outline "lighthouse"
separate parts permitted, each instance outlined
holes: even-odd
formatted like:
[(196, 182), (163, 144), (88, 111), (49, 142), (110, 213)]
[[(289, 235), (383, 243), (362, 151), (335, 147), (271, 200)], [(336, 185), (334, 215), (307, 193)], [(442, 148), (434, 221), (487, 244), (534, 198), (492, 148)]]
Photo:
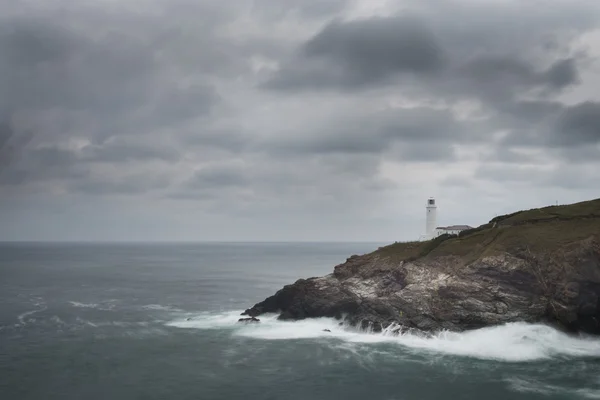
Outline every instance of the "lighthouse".
[(427, 200), (426, 211), (426, 229), (425, 234), (428, 239), (434, 238), (437, 224), (437, 208), (434, 197)]

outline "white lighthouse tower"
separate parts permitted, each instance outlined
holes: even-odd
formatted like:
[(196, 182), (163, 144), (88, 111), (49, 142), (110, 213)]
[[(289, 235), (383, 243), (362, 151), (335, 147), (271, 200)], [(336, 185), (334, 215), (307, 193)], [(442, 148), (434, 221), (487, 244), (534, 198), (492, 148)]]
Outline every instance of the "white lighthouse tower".
[(432, 239), (434, 236), (437, 224), (437, 207), (435, 203), (435, 199), (430, 197), (427, 201), (426, 210), (426, 230), (425, 234), (427, 239)]

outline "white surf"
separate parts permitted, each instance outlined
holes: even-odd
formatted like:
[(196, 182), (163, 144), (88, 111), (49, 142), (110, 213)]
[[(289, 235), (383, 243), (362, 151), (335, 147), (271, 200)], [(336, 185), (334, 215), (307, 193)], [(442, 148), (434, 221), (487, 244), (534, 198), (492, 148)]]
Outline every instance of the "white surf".
[(315, 339), (319, 338), (357, 343), (387, 343), (397, 345), (401, 348), (405, 348), (484, 359), (514, 362), (539, 360), (557, 357), (600, 357), (600, 339), (580, 336), (568, 335), (548, 326), (540, 324), (514, 323), (459, 333), (449, 332), (441, 332), (429, 337), (407, 334), (396, 335), (388, 331), (377, 333), (364, 332), (345, 325), (339, 325), (339, 321), (327, 318), (300, 320), (302, 321), (278, 321), (275, 315), (260, 316), (261, 322), (256, 324), (241, 324), (237, 322), (240, 317), (240, 311), (216, 314), (206, 313), (172, 321), (166, 324), (173, 327), (204, 330), (227, 329), (232, 335), (263, 340), (286, 340)]

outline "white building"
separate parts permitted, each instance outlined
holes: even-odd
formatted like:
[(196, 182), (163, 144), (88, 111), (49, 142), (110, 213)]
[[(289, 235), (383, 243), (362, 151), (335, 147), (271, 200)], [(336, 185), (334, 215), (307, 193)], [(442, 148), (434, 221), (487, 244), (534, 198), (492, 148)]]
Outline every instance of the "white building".
[(426, 206), (426, 228), (425, 235), (421, 236), (420, 240), (430, 240), (435, 238), (441, 235), (446, 234), (458, 235), (462, 231), (469, 229), (472, 229), (472, 227), (467, 225), (455, 225), (444, 227), (437, 227), (437, 208), (436, 203), (434, 198), (428, 198)]
[(472, 229), (472, 227), (467, 225), (451, 225), (453, 226), (441, 227), (437, 227), (435, 231), (435, 237), (445, 234), (457, 235), (462, 231), (470, 229)]

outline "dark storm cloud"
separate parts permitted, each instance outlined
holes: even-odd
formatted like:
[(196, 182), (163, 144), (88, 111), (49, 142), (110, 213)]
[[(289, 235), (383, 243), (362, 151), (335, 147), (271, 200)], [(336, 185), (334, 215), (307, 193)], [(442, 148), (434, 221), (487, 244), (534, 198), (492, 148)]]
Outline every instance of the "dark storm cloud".
[(515, 129), (503, 140), (502, 144), (509, 147), (514, 146), (543, 147), (560, 150), (559, 154), (571, 160), (577, 160), (577, 151), (581, 160), (594, 159), (600, 159), (600, 154), (597, 148), (600, 143), (600, 103), (590, 101), (568, 106), (559, 103), (558, 102), (522, 102), (516, 103), (510, 107), (519, 107), (510, 114), (524, 120), (512, 125)]
[[(522, 25), (512, 26), (516, 18), (522, 18), (522, 14), (501, 5), (480, 6), (449, 1), (443, 1), (425, 10), (404, 13), (407, 16), (376, 17), (346, 21), (335, 20), (300, 46), (294, 58), (286, 62), (263, 86), (267, 88), (285, 90), (328, 89), (356, 90), (399, 81), (405, 85), (416, 85), (448, 95), (477, 95), (485, 98), (513, 94), (515, 90), (537, 87), (553, 90), (559, 90), (575, 83), (578, 78), (577, 59), (563, 56), (564, 41), (568, 39), (577, 23), (583, 29), (595, 23), (593, 16), (583, 14), (577, 9), (565, 9), (562, 18), (554, 13), (536, 12), (526, 30)], [(469, 23), (458, 24), (442, 12), (446, 8), (454, 13), (464, 14)], [(554, 60), (540, 61), (540, 45), (547, 55), (554, 55)], [(562, 9), (565, 4), (556, 4), (555, 9)]]
[[(77, 5), (65, 6), (63, 18), (51, 7), (44, 13), (32, 8), (31, 14), (2, 20), (0, 26), (0, 55), (0, 114), (27, 114), (29, 119), (35, 120), (39, 113), (51, 110), (62, 115), (66, 126), (74, 113), (87, 117), (85, 133), (105, 138), (124, 133), (141, 132), (161, 126), (170, 126), (206, 114), (221, 100), (213, 85), (203, 74), (219, 71), (228, 72), (234, 65), (229, 54), (233, 50), (216, 41), (210, 41), (216, 24), (224, 19), (218, 9), (207, 7), (202, 3), (195, 5), (176, 0), (160, 19), (149, 14), (127, 13), (112, 15), (102, 8), (96, 9), (94, 5)], [(55, 127), (47, 126), (34, 133), (47, 135), (62, 133)], [(186, 37), (184, 29), (193, 22), (196, 30), (193, 34), (199, 41)], [(202, 12), (201, 19), (192, 21), (185, 18), (185, 10), (194, 13)], [(182, 80), (181, 70), (195, 70), (193, 79), (187, 76)]]
[(456, 75), (447, 77), (455, 84), (456, 95), (475, 95), (479, 98), (489, 102), (502, 104), (507, 101), (511, 101), (516, 94), (535, 88), (547, 91), (557, 91), (577, 82), (578, 74), (575, 60), (571, 59), (555, 61), (544, 70), (538, 70), (531, 63), (511, 57), (496, 57), (483, 56), (457, 67)]
[[(154, 146), (143, 142), (154, 142), (151, 132), (161, 129), (170, 129), (189, 120), (208, 115), (221, 99), (213, 84), (202, 74), (228, 64), (228, 60), (214, 56), (221, 46), (217, 42), (201, 49), (202, 43), (194, 43), (195, 52), (188, 46), (172, 46), (178, 42), (186, 44), (181, 30), (186, 24), (179, 17), (176, 22), (161, 18), (159, 24), (152, 23), (152, 17), (144, 19), (135, 14), (112, 15), (104, 9), (93, 9), (92, 5), (71, 6), (65, 8), (63, 13), (54, 14), (52, 6), (42, 12), (33, 7), (29, 13), (10, 18), (10, 12), (0, 17), (0, 114), (2, 120), (0, 155), (2, 182), (25, 183), (63, 176), (68, 179), (86, 176), (80, 170), (90, 168), (89, 162), (117, 163), (126, 161), (143, 162), (155, 159), (175, 163), (180, 157), (180, 150), (160, 144)], [(72, 137), (76, 137), (93, 143), (81, 152), (60, 149), (55, 145)], [(215, 26), (195, 21), (200, 37), (207, 40)], [(198, 75), (184, 80), (175, 72), (184, 66), (197, 69)], [(61, 171), (42, 158), (44, 153), (64, 162)], [(206, 21), (214, 23), (221, 20), (217, 11), (203, 14)], [(123, 143), (109, 139), (132, 134), (141, 138)], [(176, 15), (183, 2), (175, 2), (166, 14)], [(191, 7), (188, 11), (212, 11), (200, 5)], [(25, 148), (32, 138), (38, 145)], [(190, 60), (188, 53), (203, 54)]]
[(15, 111), (55, 107), (67, 107), (73, 109), (93, 108), (97, 112), (114, 112), (135, 102), (136, 97), (144, 95), (142, 87), (147, 83), (152, 64), (151, 54), (128, 38), (117, 35), (96, 41), (92, 41), (52, 22), (40, 21), (15, 21), (11, 26), (4, 25), (0, 35), (0, 51), (8, 56), (1, 58), (0, 67), (6, 81), (6, 89), (0, 99), (0, 104)]
[(577, 105), (565, 108), (559, 116), (554, 128), (556, 137), (555, 138), (558, 144), (569, 146), (574, 145), (584, 145), (600, 143), (600, 103), (588, 101)]
[[(510, 26), (521, 13), (503, 4), (497, 6), (464, 8), (464, 4), (442, 0), (436, 10), (424, 8), (408, 17), (377, 17), (347, 21), (334, 21), (303, 43), (294, 57), (286, 63), (264, 84), (264, 88), (288, 93), (324, 90), (344, 92), (380, 88), (384, 84), (418, 97), (438, 97), (450, 104), (458, 100), (478, 101), (487, 117), (485, 121), (459, 123), (451, 116), (443, 121), (434, 121), (438, 113), (426, 109), (425, 118), (411, 122), (412, 110), (404, 111), (396, 124), (369, 125), (369, 116), (353, 121), (337, 121), (340, 129), (328, 129), (321, 135), (294, 138), (286, 144), (296, 151), (349, 153), (370, 152), (384, 154), (395, 144), (395, 154), (403, 160), (410, 161), (452, 159), (455, 154), (451, 144), (491, 143), (491, 132), (504, 131), (508, 133), (507, 138), (499, 142), (495, 158), (513, 162), (526, 157), (512, 151), (512, 146), (569, 146), (585, 143), (597, 143), (596, 104), (567, 105), (553, 99), (556, 95), (580, 83), (580, 66), (584, 59), (567, 51), (568, 44), (577, 33), (592, 28), (597, 22), (592, 13), (585, 16), (584, 8), (570, 8), (559, 2), (551, 12), (545, 11), (532, 16), (526, 29), (519, 25), (506, 32), (501, 22)], [(453, 5), (472, 17), (469, 22), (460, 26), (443, 14), (445, 7), (449, 12)], [(431, 148), (416, 144), (419, 140), (432, 142)], [(573, 153), (559, 152), (560, 157), (568, 159)], [(525, 100), (521, 98), (526, 93), (532, 98)]]
[(64, 108), (76, 111), (92, 110), (95, 115), (122, 117), (136, 107), (149, 102), (153, 105), (153, 111), (166, 123), (207, 112), (218, 98), (213, 88), (206, 84), (179, 87), (167, 81), (157, 60), (157, 50), (151, 43), (132, 35), (121, 33), (110, 33), (97, 38), (89, 38), (67, 28), (47, 21), (25, 22), (16, 21), (12, 26), (4, 26), (0, 34), (0, 51), (4, 56), (0, 62), (0, 71), (4, 72), (5, 89), (0, 97), (0, 107), (17, 112), (23, 110), (29, 111), (52, 108)]
[(348, 88), (360, 88), (368, 85), (379, 84), (400, 73), (425, 74), (438, 70), (443, 66), (444, 58), (436, 39), (428, 29), (416, 20), (408, 18), (374, 18), (372, 19), (346, 22), (334, 21), (302, 46), (296, 59), (284, 66), (265, 86), (274, 89), (292, 89), (329, 87)]
[(571, 58), (569, 59), (559, 60), (554, 63), (550, 67), (541, 77), (543, 81), (555, 88), (562, 88), (578, 82), (579, 78), (575, 60)]

